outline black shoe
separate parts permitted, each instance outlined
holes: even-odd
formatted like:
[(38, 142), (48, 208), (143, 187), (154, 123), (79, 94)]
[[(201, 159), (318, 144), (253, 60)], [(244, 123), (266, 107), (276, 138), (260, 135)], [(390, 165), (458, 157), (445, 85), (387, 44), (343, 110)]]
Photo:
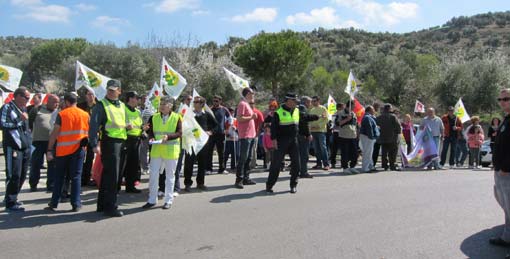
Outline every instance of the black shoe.
[(312, 169), (322, 169), (322, 166), (316, 165), (317, 166), (313, 166)]
[(144, 209), (148, 209), (153, 207), (157, 204), (147, 203), (141, 207)]
[(162, 208), (163, 209), (170, 209), (171, 208), (171, 204), (169, 203), (165, 203)]
[(113, 217), (122, 217), (124, 215), (122, 211), (118, 210), (114, 210), (112, 211), (106, 211), (104, 212), (104, 216)]
[(307, 178), (311, 179), (314, 177), (312, 175), (308, 174), (303, 174), (305, 175), (301, 175), (300, 178)]
[(30, 188), (30, 192), (37, 192), (38, 191), (37, 186), (31, 186)]
[(184, 191), (187, 192), (191, 192), (191, 186), (185, 186)]
[(219, 169), (218, 172), (218, 174), (223, 174), (225, 170), (226, 169)]
[(250, 179), (246, 179), (248, 180), (243, 180), (243, 185), (257, 185), (255, 184), (257, 183)]
[(489, 239), (489, 243), (492, 245), (503, 247), (510, 247), (510, 242), (508, 242), (504, 241), (501, 237), (496, 237)]
[(25, 211), (25, 208), (20, 205), (16, 204), (15, 205), (8, 207), (6, 207), (6, 210), (9, 212), (21, 212)]
[(290, 193), (295, 194), (297, 192), (297, 188), (295, 186), (290, 188)]
[(204, 191), (208, 190), (207, 186), (206, 186), (202, 184), (203, 185), (197, 185), (197, 189)]
[(266, 191), (265, 189), (266, 193), (271, 194), (275, 192), (271, 189), (273, 188), (270, 188), (266, 187)]
[(143, 191), (139, 189), (138, 189), (134, 187), (132, 188), (127, 188), (125, 192), (128, 193), (140, 193)]
[(94, 180), (90, 180), (87, 184), (87, 186), (92, 187), (96, 187), (97, 185), (95, 181)]
[(240, 189), (244, 189), (244, 185), (243, 185), (242, 181), (236, 181), (235, 186), (236, 188)]
[(105, 210), (101, 207), (97, 207), (96, 210), (96, 212), (102, 212)]
[(72, 212), (79, 212), (80, 211), (82, 207), (80, 206), (72, 206)]

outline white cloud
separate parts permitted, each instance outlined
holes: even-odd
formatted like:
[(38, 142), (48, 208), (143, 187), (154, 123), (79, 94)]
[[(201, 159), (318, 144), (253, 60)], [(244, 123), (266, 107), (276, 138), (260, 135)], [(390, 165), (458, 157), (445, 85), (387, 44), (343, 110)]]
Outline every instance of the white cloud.
[(72, 13), (71, 9), (65, 6), (59, 5), (50, 5), (46, 4), (41, 0), (11, 0), (11, 4), (18, 7), (23, 9), (23, 14), (14, 14), (14, 17), (21, 19), (28, 19), (37, 21), (42, 22), (61, 22), (65, 23), (69, 22)]
[(110, 33), (118, 34), (121, 33), (121, 27), (126, 26), (124, 25), (129, 25), (129, 21), (125, 19), (115, 17), (105, 16), (97, 16), (91, 23), (92, 26), (101, 29)]
[(196, 10), (192, 12), (193, 17), (194, 16), (198, 16), (209, 15), (210, 13), (210, 11), (206, 10)]
[(292, 25), (311, 25), (318, 26), (326, 28), (343, 28), (350, 27), (359, 28), (360, 26), (356, 21), (350, 20), (342, 22), (340, 18), (336, 13), (336, 9), (329, 7), (323, 7), (325, 8), (311, 10), (310, 13), (306, 13), (302, 12), (291, 15), (286, 18), (287, 24)]
[(81, 11), (92, 11), (97, 9), (97, 7), (95, 5), (83, 3), (78, 3), (80, 4), (75, 5), (76, 8)]
[(369, 0), (333, 0), (337, 5), (351, 9), (363, 17), (366, 24), (377, 24), (382, 23), (387, 26), (389, 26), (400, 23), (402, 20), (416, 17), (418, 15), (419, 5), (411, 2), (392, 2), (388, 4), (383, 4)]
[(194, 10), (199, 8), (200, 6), (200, 1), (198, 0), (164, 0), (158, 3), (148, 3), (143, 5), (147, 7), (152, 7), (154, 8), (156, 12), (167, 13), (171, 13), (175, 12), (179, 10)]
[(252, 12), (244, 14), (245, 15), (238, 15), (234, 16), (229, 20), (236, 22), (273, 22), (276, 18), (278, 14), (278, 12), (276, 8), (257, 8), (252, 11)]

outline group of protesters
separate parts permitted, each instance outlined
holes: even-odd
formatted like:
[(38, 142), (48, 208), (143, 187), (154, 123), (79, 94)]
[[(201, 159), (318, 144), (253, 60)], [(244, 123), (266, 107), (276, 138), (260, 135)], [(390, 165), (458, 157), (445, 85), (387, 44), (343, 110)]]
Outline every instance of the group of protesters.
[[(412, 117), (406, 113), (401, 120), (399, 112), (390, 104), (366, 105), (363, 118), (356, 117), (351, 100), (336, 105), (336, 113), (331, 115), (318, 96), (309, 97), (288, 93), (280, 100), (270, 98), (263, 112), (256, 108), (256, 92), (250, 88), (241, 89), (242, 98), (236, 107), (225, 107), (221, 96), (213, 96), (210, 110), (205, 97), (185, 95), (181, 101), (188, 109), (177, 109), (176, 101), (167, 96), (161, 97), (157, 113), (146, 114), (145, 96), (132, 91), (121, 94), (121, 81), (112, 79), (107, 82), (106, 97), (98, 101), (90, 88), (81, 99), (75, 91), (61, 96), (49, 94), (45, 105), (38, 99), (34, 105), (26, 106), (31, 94), (22, 86), (14, 91), (13, 100), (2, 106), (0, 113), (0, 126), (3, 132), (3, 146), (6, 163), (6, 191), (4, 203), (7, 211), (24, 211), (23, 203), (17, 199), (29, 170), (30, 191), (37, 191), (45, 156), (47, 170), (46, 191), (51, 193), (47, 210), (56, 211), (60, 203), (69, 200), (73, 211), (78, 212), (82, 206), (80, 195), (82, 186), (98, 185), (97, 211), (111, 217), (121, 217), (124, 213), (118, 209), (117, 198), (123, 184), (127, 193), (137, 194), (142, 192), (138, 187), (143, 174), (149, 174), (149, 196), (143, 208), (147, 209), (156, 206), (159, 199), (163, 199), (163, 209), (169, 209), (180, 191), (193, 192), (193, 183), (199, 191), (206, 191), (205, 176), (213, 173), (213, 158), (216, 150), (218, 165), (217, 174), (235, 173), (234, 187), (240, 189), (257, 183), (249, 176), (257, 166), (258, 158), (263, 160), (262, 168), (270, 171), (265, 186), (266, 193), (272, 193), (281, 171), (290, 169), (290, 193), (297, 193), (298, 178), (314, 178), (308, 171), (310, 153), (317, 158), (312, 169), (336, 172), (338, 153), (342, 173), (350, 174), (378, 172), (376, 165), (381, 155), (381, 170), (401, 171), (396, 160), (403, 140), (407, 145), (406, 154), (413, 151), (412, 137), (418, 130), (429, 129), (441, 158), (433, 159), (427, 168), (440, 169), (444, 167), (449, 152), (449, 167), (462, 166), (469, 152), (470, 156), (469, 165), (473, 168), (479, 166), (479, 151), (485, 137), (478, 117), (473, 117), (470, 127), (465, 127), (450, 107), (443, 117), (436, 116), (434, 108), (429, 108), (420, 124), (415, 127)], [(201, 130), (192, 129), (196, 138), (203, 132), (209, 136), (207, 142), (198, 152), (183, 150), (183, 132), (187, 129), (182, 117), (189, 110)], [(492, 148), (496, 150), (498, 132), (502, 131), (500, 119), (494, 119), (489, 130)], [(100, 170), (99, 177), (92, 177), (93, 170)], [(184, 187), (182, 191), (180, 176), (184, 176)], [(358, 167), (358, 157), (362, 156), (361, 167)], [(194, 170), (197, 176), (193, 182)], [(288, 154), (290, 163), (285, 158)]]

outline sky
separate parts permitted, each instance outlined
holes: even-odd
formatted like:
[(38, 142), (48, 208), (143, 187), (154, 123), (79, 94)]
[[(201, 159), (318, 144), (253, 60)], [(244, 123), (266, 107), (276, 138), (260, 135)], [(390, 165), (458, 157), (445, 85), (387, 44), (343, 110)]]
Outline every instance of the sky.
[(298, 31), (309, 31), (321, 27), (328, 29), (352, 27), (372, 32), (392, 32), (401, 33), (424, 29), (444, 24), (453, 17), (475, 15), (475, 14), (510, 10), (510, 0), (395, 0), (391, 1), (381, 0), (281, 0), (277, 1), (261, 0), (117, 0), (0, 0), (0, 36), (28, 36), (46, 38), (85, 38), (91, 42), (113, 42), (119, 46), (124, 46), (129, 41), (145, 44), (151, 34), (166, 42), (174, 42), (185, 45), (188, 38), (192, 38), (193, 44), (214, 41), (220, 44), (227, 42), (230, 36), (248, 38), (261, 31), (276, 32), (286, 29)]

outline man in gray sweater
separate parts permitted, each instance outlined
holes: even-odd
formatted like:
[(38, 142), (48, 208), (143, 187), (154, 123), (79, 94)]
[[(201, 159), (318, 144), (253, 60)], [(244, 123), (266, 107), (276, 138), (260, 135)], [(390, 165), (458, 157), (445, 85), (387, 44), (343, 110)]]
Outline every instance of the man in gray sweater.
[[(32, 136), (33, 141), (32, 144), (35, 148), (32, 154), (30, 171), (29, 176), (30, 191), (37, 191), (37, 186), (39, 182), (41, 166), (43, 163), (44, 155), (48, 149), (49, 136), (53, 127), (52, 114), (57, 110), (59, 103), (59, 98), (55, 95), (49, 93), (47, 104), (31, 110), (30, 114), (35, 114), (33, 123)], [(53, 182), (52, 183), (53, 177), (52, 178), (53, 169), (52, 171), (53, 162), (47, 161), (48, 165), (46, 187), (47, 191), (51, 191)]]

